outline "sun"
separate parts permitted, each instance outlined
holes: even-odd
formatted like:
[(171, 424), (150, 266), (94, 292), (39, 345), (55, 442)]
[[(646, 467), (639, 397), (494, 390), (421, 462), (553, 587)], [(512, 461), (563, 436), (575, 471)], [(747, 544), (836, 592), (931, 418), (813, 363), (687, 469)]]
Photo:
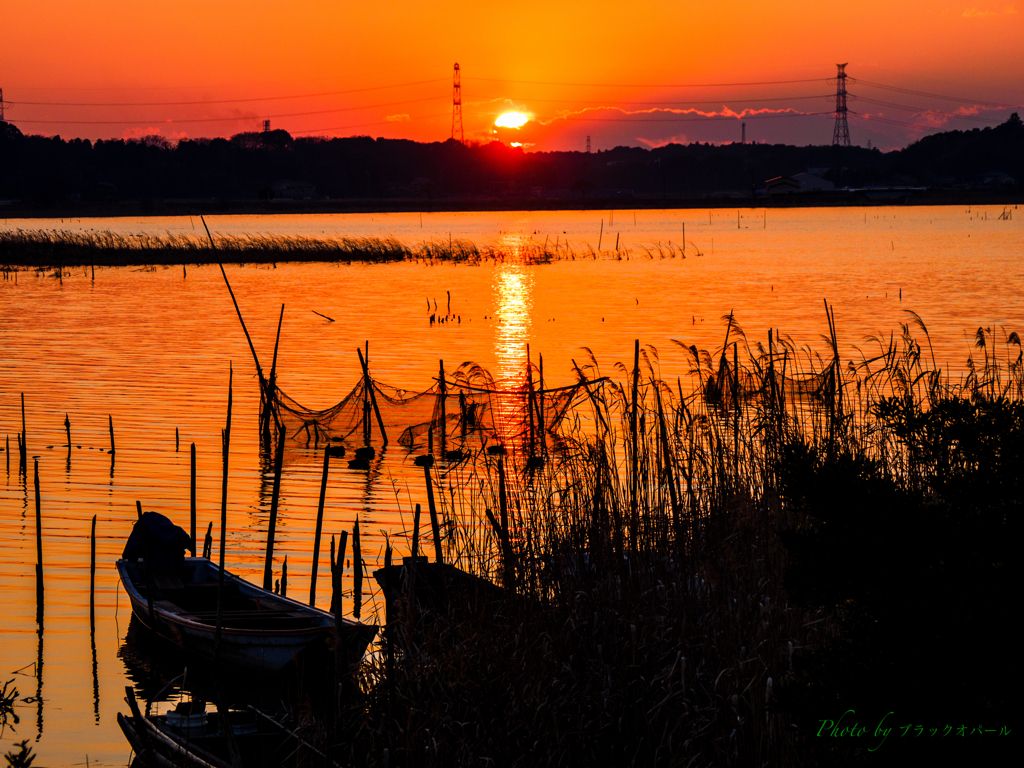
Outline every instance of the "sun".
[(495, 126), (509, 128), (520, 128), (530, 119), (526, 114), (518, 112), (510, 112), (503, 114), (496, 119), (494, 123)]

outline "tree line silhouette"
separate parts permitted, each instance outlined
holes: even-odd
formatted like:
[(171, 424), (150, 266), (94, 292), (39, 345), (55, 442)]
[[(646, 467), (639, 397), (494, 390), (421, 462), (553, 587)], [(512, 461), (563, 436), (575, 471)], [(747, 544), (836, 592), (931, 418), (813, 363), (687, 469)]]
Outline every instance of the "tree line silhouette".
[(872, 186), (998, 187), (1013, 191), (1024, 178), (1024, 125), (1016, 113), (997, 127), (932, 134), (903, 149), (889, 152), (852, 147), (751, 144), (671, 144), (657, 148), (621, 147), (599, 152), (529, 152), (497, 142), (462, 144), (453, 140), (423, 144), (401, 139), (294, 137), (284, 130), (241, 133), (230, 138), (188, 139), (172, 143), (162, 136), (94, 141), (23, 134), (13, 123), (0, 123), (0, 199), (40, 209), (74, 208), (75, 204), (188, 200), (255, 203), (286, 197), (339, 200), (470, 199), (532, 198), (555, 201), (577, 201), (629, 198), (660, 200), (755, 195), (767, 179), (816, 169), (838, 188)]

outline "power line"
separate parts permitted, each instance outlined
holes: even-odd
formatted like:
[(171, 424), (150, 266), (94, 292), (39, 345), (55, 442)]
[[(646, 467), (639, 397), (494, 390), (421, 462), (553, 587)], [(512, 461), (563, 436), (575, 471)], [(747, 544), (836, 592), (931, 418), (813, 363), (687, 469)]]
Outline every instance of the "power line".
[[(354, 128), (367, 127), (377, 125), (381, 125), (394, 124), (395, 121), (390, 121), (385, 120), (372, 122), (339, 126), (290, 131), (292, 135), (315, 133), (331, 131), (346, 130)], [(440, 118), (448, 116), (448, 112), (414, 117), (410, 117), (408, 121), (413, 121)]]
[(935, 127), (926, 125), (877, 116), (871, 115), (865, 115), (851, 110), (847, 112), (852, 117), (871, 123), (877, 122), (913, 128), (919, 130), (927, 130)]
[[(642, 100), (614, 100), (613, 104), (598, 108), (613, 108), (621, 104), (648, 105), (699, 105), (732, 104), (772, 102), (802, 100), (826, 99), (831, 98), (834, 94), (815, 94), (817, 95), (782, 97), (735, 99), (693, 100), (652, 101)], [(492, 97), (492, 101), (503, 100), (522, 102), (581, 104), (590, 103), (594, 100), (580, 99), (544, 99), (528, 97), (511, 99), (511, 97)]]
[(828, 82), (828, 78), (820, 78), (789, 80), (746, 82), (707, 83), (644, 84), (612, 83), (574, 83), (547, 81), (540, 81), (518, 80), (506, 78), (490, 78), (470, 77), (469, 80), (488, 82), (496, 82), (538, 85), (549, 85), (583, 87), (636, 88), (679, 88), (752, 86)]
[(333, 96), (437, 83), (446, 81), (446, 78), (436, 78), (429, 80), (424, 80), (398, 84), (368, 87), (355, 89), (302, 94), (233, 99), (176, 101), (158, 102), (51, 102), (29, 101), (7, 102), (21, 105), (44, 106), (100, 106), (104, 107), (157, 106), (181, 106), (247, 103)]
[(395, 106), (438, 100), (448, 98), (445, 96), (431, 97), (370, 105), (301, 112), (264, 115), (237, 116), (231, 117), (172, 119), (168, 118), (121, 120), (19, 120), (18, 123), (45, 124), (92, 125), (129, 125), (141, 122), (165, 122), (186, 124), (192, 123), (226, 122), (244, 120), (276, 118), (299, 117)]
[(763, 118), (803, 117), (829, 115), (833, 112), (793, 112), (738, 115), (730, 116), (712, 116), (665, 118), (658, 117), (644, 118), (602, 118), (579, 116), (559, 116), (546, 122), (550, 123), (560, 119), (594, 122), (698, 122), (746, 119), (749, 120)]
[(898, 92), (957, 102), (964, 103), (971, 103), (981, 105), (1004, 108), (1013, 108), (1021, 105), (981, 100), (933, 93), (921, 91), (859, 79), (850, 78), (851, 82)]
[(990, 118), (974, 115), (965, 115), (953, 113), (949, 113), (906, 105), (871, 99), (866, 97), (858, 97), (858, 101), (868, 103), (921, 113), (933, 114), (953, 119), (959, 119), (970, 120), (992, 124), (996, 124), (1002, 122), (1000, 119)]

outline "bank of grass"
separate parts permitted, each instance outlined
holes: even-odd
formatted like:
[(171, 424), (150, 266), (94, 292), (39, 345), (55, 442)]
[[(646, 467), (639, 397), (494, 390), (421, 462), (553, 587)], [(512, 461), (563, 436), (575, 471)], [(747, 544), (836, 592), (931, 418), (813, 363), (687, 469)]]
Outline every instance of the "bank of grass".
[[(577, 429), (539, 468), (526, 469), (521, 445), (509, 457), (504, 506), (494, 454), (437, 474), (448, 560), (504, 585), (504, 597), (483, 604), (453, 591), (445, 609), (422, 608), (395, 598), (388, 612), (392, 665), (383, 650), (361, 668), (362, 693), (339, 718), (330, 747), (340, 763), (364, 765), (839, 765), (920, 760), (929, 753), (1000, 754), (995, 734), (957, 742), (910, 739), (901, 726), (1014, 728), (1009, 716), (1021, 669), (1011, 642), (1024, 429), (1020, 341), (980, 328), (969, 377), (955, 381), (932, 365), (923, 324), (914, 316), (898, 336), (856, 362), (842, 363), (830, 321), (831, 355), (824, 358), (777, 337), (766, 346), (748, 339), (731, 317), (723, 348), (710, 353), (691, 347), (692, 369), (672, 382), (659, 377), (655, 349), (644, 348), (637, 370), (619, 366), (625, 380), (594, 392), (592, 424)], [(829, 736), (828, 721), (868, 727), (858, 736)], [(880, 720), (895, 732), (874, 734)]]

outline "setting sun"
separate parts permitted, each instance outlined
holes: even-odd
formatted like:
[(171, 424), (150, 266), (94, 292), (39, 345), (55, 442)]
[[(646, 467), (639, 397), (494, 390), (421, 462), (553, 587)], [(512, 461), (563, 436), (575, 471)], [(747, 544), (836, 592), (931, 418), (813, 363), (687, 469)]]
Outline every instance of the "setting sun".
[(517, 112), (510, 112), (501, 115), (496, 119), (494, 124), (499, 127), (516, 128), (522, 127), (529, 119), (528, 115)]

